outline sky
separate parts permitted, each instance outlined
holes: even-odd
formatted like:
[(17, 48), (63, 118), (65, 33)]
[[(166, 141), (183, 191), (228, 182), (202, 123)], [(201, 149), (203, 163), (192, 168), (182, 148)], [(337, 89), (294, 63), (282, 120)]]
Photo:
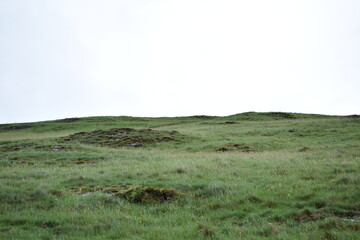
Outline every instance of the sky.
[(172, 116), (208, 115), (222, 116), (251, 111), (275, 111), (340, 115), (360, 114), (360, 0), (152, 0), (0, 0), (0, 123), (31, 122), (74, 117), (97, 116), (145, 116), (149, 117)]

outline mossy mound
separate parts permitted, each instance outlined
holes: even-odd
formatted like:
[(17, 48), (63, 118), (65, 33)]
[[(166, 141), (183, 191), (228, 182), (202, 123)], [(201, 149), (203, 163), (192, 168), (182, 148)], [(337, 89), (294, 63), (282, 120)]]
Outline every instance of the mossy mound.
[(70, 123), (75, 122), (81, 119), (78, 118), (67, 118), (63, 119), (57, 120), (57, 122), (66, 123)]
[(90, 132), (82, 132), (76, 133), (66, 137), (62, 138), (65, 141), (78, 141), (84, 144), (90, 144), (109, 147), (143, 147), (151, 144), (168, 142), (175, 141), (180, 142), (184, 137), (184, 136), (174, 131), (170, 132), (166, 131), (160, 131), (149, 129), (140, 129), (140, 130), (129, 128), (113, 128), (115, 129), (103, 130), (98, 130)]
[(147, 186), (143, 187), (144, 186), (132, 186), (126, 191), (122, 193), (120, 193), (120, 196), (125, 198), (131, 202), (138, 203), (162, 203), (170, 200), (174, 198), (178, 195), (175, 191), (174, 189), (168, 188), (151, 187)]
[(255, 152), (254, 148), (244, 144), (226, 144), (226, 145), (215, 150), (217, 152), (237, 151), (239, 151), (247, 153)]
[(164, 188), (148, 186), (132, 185), (122, 185), (120, 186), (106, 186), (84, 187), (80, 187), (72, 188), (72, 192), (73, 191), (79, 194), (88, 194), (92, 192), (101, 192), (120, 197), (125, 199), (133, 203), (143, 203), (141, 204), (150, 203), (163, 203), (171, 200), (179, 196), (185, 195), (181, 193), (177, 193), (174, 189), (170, 188)]
[(231, 119), (244, 120), (274, 120), (289, 119), (293, 119), (297, 118), (298, 115), (297, 114), (282, 112), (247, 112), (238, 114), (232, 115), (227, 117)]
[(0, 142), (0, 152), (11, 152), (20, 151), (20, 150), (33, 148), (36, 144), (25, 142), (17, 143), (19, 142), (11, 141), (2, 141), (4, 142)]

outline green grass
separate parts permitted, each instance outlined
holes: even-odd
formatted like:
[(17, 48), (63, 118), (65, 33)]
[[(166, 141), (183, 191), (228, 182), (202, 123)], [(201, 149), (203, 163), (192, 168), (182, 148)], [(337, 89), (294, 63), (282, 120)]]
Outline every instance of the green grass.
[(358, 116), (347, 117), (285, 113), (257, 113), (251, 112), (224, 117), (201, 116), (169, 118), (95, 117), (32, 123), (0, 125), (0, 239), (261, 239), (360, 239), (360, 120)]

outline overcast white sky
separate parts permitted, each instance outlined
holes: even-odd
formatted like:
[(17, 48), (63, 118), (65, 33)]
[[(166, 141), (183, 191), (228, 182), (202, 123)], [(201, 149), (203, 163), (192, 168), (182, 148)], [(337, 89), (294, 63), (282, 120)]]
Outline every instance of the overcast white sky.
[(163, 0), (0, 0), (0, 123), (36, 121), (73, 117), (108, 115), (154, 116), (227, 115), (249, 111), (278, 111), (343, 115), (360, 113), (360, 0), (352, 0)]

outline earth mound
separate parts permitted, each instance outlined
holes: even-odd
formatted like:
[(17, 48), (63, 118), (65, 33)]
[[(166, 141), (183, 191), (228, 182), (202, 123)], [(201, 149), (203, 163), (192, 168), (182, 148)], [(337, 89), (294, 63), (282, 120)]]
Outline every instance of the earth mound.
[(79, 187), (75, 188), (72, 188), (72, 191), (79, 194), (88, 194), (94, 192), (101, 192), (115, 196), (123, 198), (133, 203), (163, 203), (171, 200), (179, 196), (181, 196), (184, 194), (178, 193), (172, 188), (164, 188), (148, 186), (132, 185), (124, 185), (120, 186), (103, 186), (87, 187), (83, 188)]
[(182, 140), (185, 136), (177, 132), (161, 131), (149, 129), (145, 129), (119, 128), (113, 128), (115, 129), (103, 130), (97, 130), (90, 132), (81, 132), (73, 134), (63, 138), (64, 141), (77, 141), (84, 144), (88, 144), (101, 146), (112, 147), (114, 148), (119, 147), (144, 147), (148, 145), (159, 143), (170, 142), (178, 142)]

